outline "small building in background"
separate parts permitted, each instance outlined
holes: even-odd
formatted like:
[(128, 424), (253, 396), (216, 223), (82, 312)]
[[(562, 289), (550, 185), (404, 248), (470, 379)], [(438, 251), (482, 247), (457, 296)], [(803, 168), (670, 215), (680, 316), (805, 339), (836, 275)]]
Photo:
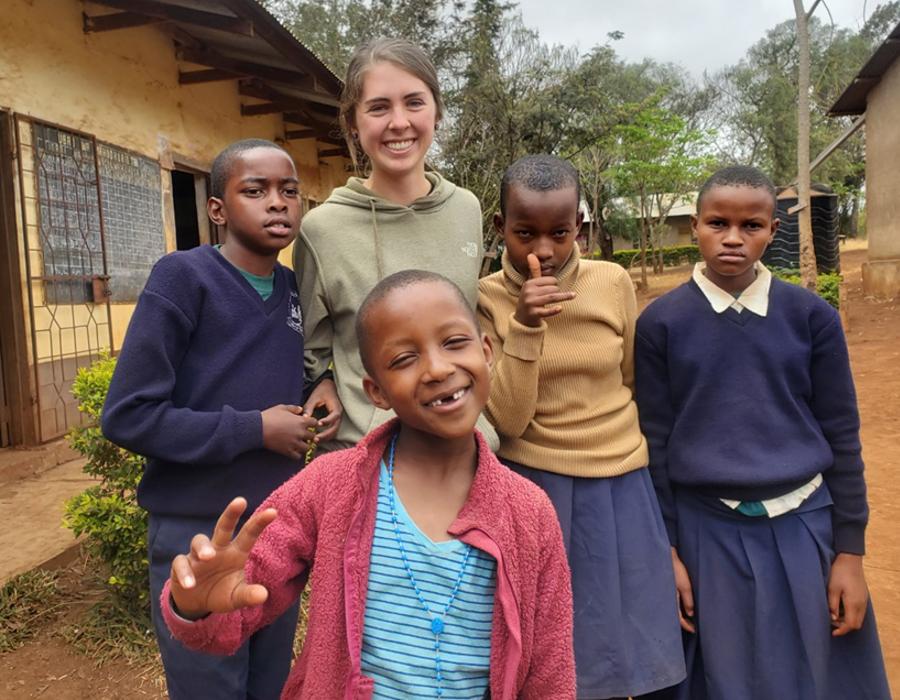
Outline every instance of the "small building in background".
[[(341, 81), (255, 0), (100, 0), (6, 0), (0, 32), (0, 447), (40, 443), (59, 436), (82, 420), (69, 390), (76, 371), (104, 352), (115, 352), (121, 344), (137, 299), (154, 262), (167, 252), (220, 241), (220, 234), (206, 217), (209, 169), (214, 156), (231, 141), (253, 137), (277, 141), (295, 158), (307, 209), (346, 181), (349, 160), (336, 123)], [(281, 259), (290, 262), (290, 250)]]
[[(696, 204), (697, 192), (692, 192), (682, 195), (660, 194), (665, 203), (673, 202), (664, 219), (664, 230), (659, 240), (663, 247), (690, 245), (694, 242), (690, 218), (696, 213)], [(612, 205), (606, 213), (608, 218), (617, 217), (628, 220), (635, 233), (635, 240), (617, 235), (613, 235), (613, 251), (639, 248), (638, 238), (640, 234), (641, 220), (640, 202), (634, 197), (622, 197), (614, 200)], [(650, 217), (655, 220), (659, 218), (659, 210), (654, 195), (651, 204)]]
[(828, 112), (832, 116), (864, 116), (866, 140), (866, 233), (868, 241), (868, 260), (862, 267), (863, 286), (866, 294), (884, 298), (900, 297), (900, 166), (900, 74), (900, 24), (898, 24), (873, 54)]

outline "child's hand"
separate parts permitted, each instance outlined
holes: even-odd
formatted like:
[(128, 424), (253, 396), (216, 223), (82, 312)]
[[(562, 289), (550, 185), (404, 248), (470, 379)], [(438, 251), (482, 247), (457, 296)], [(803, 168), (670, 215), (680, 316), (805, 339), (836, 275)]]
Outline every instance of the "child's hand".
[(539, 327), (542, 319), (557, 315), (562, 311), (562, 307), (555, 304), (573, 299), (577, 295), (573, 292), (561, 292), (556, 278), (552, 276), (542, 276), (539, 259), (531, 252), (527, 257), (531, 277), (522, 284), (515, 316), (516, 320), (526, 326)]
[(309, 415), (305, 415), (303, 407), (287, 405), (277, 405), (262, 411), (263, 439), (263, 444), (265, 448), (280, 454), (299, 460), (303, 459), (313, 439), (313, 434), (311, 430), (316, 424), (316, 420)]
[(317, 408), (324, 406), (329, 413), (317, 422), (317, 431), (314, 439), (315, 443), (323, 442), (331, 439), (336, 435), (341, 423), (343, 411), (336, 389), (334, 381), (330, 379), (323, 379), (315, 388), (310, 395), (303, 409), (305, 414), (312, 416)]
[(676, 589), (676, 598), (680, 625), (686, 632), (695, 633), (696, 627), (692, 620), (694, 613), (694, 602), (691, 582), (687, 569), (678, 556), (676, 548), (672, 546), (671, 550)]
[(852, 631), (860, 629), (863, 623), (867, 607), (868, 591), (864, 576), (861, 556), (847, 553), (839, 553), (834, 560), (829, 577), (827, 589), (828, 601), (833, 628), (832, 635), (836, 637), (845, 635)]
[(263, 585), (247, 584), (244, 579), (244, 566), (249, 553), (262, 532), (276, 517), (276, 510), (271, 508), (254, 514), (243, 526), (236, 537), (232, 539), (235, 527), (247, 504), (244, 498), (236, 498), (226, 508), (218, 520), (211, 540), (203, 534), (196, 534), (191, 543), (191, 551), (186, 555), (179, 555), (173, 560), (170, 577), (170, 589), (178, 614), (188, 619), (198, 619), (210, 613), (227, 613), (245, 607), (260, 605), (266, 601), (269, 592)]

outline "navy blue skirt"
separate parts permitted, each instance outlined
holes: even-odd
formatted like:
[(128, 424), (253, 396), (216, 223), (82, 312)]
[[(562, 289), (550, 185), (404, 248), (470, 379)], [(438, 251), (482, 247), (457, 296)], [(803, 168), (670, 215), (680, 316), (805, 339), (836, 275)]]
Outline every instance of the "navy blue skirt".
[(826, 584), (834, 555), (831, 516), (831, 497), (824, 484), (796, 510), (775, 518), (743, 516), (715, 499), (680, 490), (676, 494), (680, 556), (692, 578), (697, 634), (684, 634), (688, 678), (671, 696), (686, 700), (770, 700), (775, 697), (796, 700), (891, 700), (871, 600), (862, 629), (842, 637), (832, 638)]
[(676, 607), (670, 547), (647, 468), (610, 478), (575, 478), (503, 461), (510, 468), (537, 484), (548, 494), (558, 514), (572, 574), (574, 605), (574, 638), (578, 700), (595, 700), (639, 695), (677, 684), (686, 676)]

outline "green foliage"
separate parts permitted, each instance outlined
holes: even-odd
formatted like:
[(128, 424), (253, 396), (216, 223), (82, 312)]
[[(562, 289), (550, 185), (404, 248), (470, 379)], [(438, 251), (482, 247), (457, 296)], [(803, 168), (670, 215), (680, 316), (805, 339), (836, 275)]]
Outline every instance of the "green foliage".
[[(839, 273), (832, 272), (828, 273), (819, 273), (817, 279), (817, 294), (836, 309), (840, 309), (840, 302), (839, 291), (842, 278)], [(777, 269), (771, 269), (772, 274), (776, 277), (782, 280), (798, 286), (802, 284), (799, 270)]]
[(15, 650), (21, 646), (39, 631), (41, 623), (53, 617), (63, 607), (58, 588), (58, 574), (54, 572), (35, 570), (13, 578), (0, 587), (0, 654)]
[[(671, 267), (698, 262), (702, 259), (697, 245), (678, 245), (659, 248), (659, 252), (662, 258), (664, 266)], [(613, 252), (612, 261), (627, 269), (633, 266), (639, 259), (641, 251), (637, 249), (623, 249)], [(600, 256), (598, 251), (592, 257), (599, 260)]]
[(65, 523), (77, 535), (86, 535), (86, 547), (89, 553), (98, 557), (109, 566), (108, 586), (120, 603), (136, 613), (144, 613), (148, 609), (149, 587), (146, 551), (146, 513), (137, 505), (136, 490), (143, 471), (143, 459), (113, 444), (104, 438), (98, 425), (103, 405), (115, 365), (115, 359), (105, 355), (91, 366), (78, 371), (71, 391), (79, 403), (79, 409), (93, 420), (91, 426), (74, 428), (69, 437), (72, 447), (87, 458), (84, 472), (100, 479), (100, 483), (75, 496), (66, 504)]

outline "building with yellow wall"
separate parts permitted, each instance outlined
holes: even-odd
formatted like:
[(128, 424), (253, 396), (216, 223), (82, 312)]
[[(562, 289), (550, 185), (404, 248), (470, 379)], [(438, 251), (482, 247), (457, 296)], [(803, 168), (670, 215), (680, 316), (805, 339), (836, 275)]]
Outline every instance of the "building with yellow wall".
[(0, 447), (46, 441), (62, 434), (81, 419), (69, 390), (76, 370), (104, 352), (120, 348), (137, 297), (153, 263), (165, 252), (218, 241), (218, 233), (206, 218), (207, 178), (212, 158), (230, 142), (251, 136), (280, 142), (296, 160), (306, 206), (312, 206), (345, 181), (349, 163), (335, 124), (341, 81), (254, 0), (105, 0), (95, 3), (76, 0), (8, 0), (0, 28), (0, 404)]

